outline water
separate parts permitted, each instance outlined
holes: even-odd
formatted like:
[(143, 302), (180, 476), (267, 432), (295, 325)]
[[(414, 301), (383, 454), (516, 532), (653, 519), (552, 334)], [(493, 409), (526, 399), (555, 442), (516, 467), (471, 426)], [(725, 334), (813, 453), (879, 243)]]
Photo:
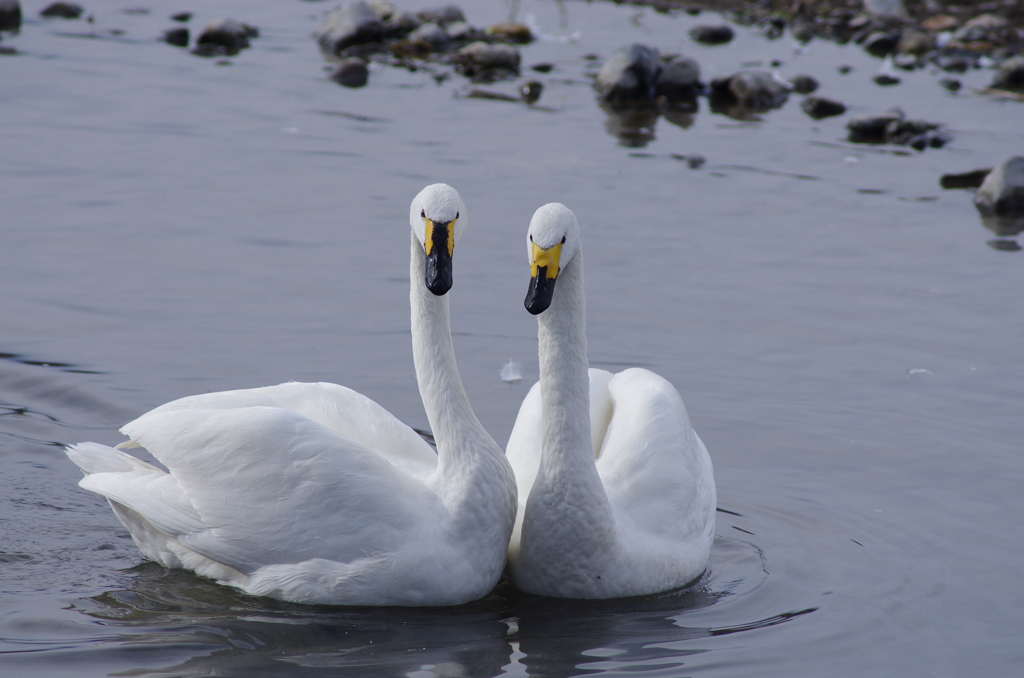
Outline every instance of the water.
[[(965, 94), (949, 95), (931, 70), (900, 74), (902, 85), (881, 89), (869, 80), (881, 64), (853, 48), (813, 41), (804, 52), (741, 27), (732, 45), (701, 49), (686, 37), (692, 24), (720, 20), (607, 4), (564, 4), (524, 0), (519, 7), (550, 34), (579, 34), (578, 42), (537, 42), (523, 49), (525, 64), (555, 63), (543, 81), (542, 108), (465, 98), (466, 82), (374, 66), (369, 87), (349, 91), (330, 82), (310, 36), (328, 4), (220, 2), (215, 11), (161, 2), (149, 15), (121, 13), (122, 3), (94, 1), (95, 23), (35, 20), (41, 3), (26, 2), (23, 33), (2, 42), (21, 51), (0, 61), (0, 196), (0, 319), (0, 652), (3, 675), (561, 676), (587, 674), (677, 676), (1012, 676), (1022, 664), (1021, 420), (1022, 254), (994, 248), (965, 191), (941, 191), (940, 174), (991, 166), (1024, 148), (1023, 106), (972, 93), (989, 82), (990, 71), (965, 73)], [(452, 316), (460, 367), (478, 414), (498, 441), (506, 441), (519, 403), (537, 374), (535, 320), (521, 308), (528, 276), (523, 237), (534, 208), (555, 199), (574, 209), (585, 231), (590, 361), (605, 367), (648, 366), (676, 384), (714, 461), (721, 509), (710, 571), (695, 589), (635, 600), (566, 603), (521, 595), (503, 585), (481, 602), (445, 610), (312, 608), (247, 597), (203, 579), (146, 563), (102, 499), (76, 487), (79, 475), (59, 446), (82, 440), (117, 443), (116, 427), (157, 404), (188, 394), (301, 380), (336, 380), (369, 395), (414, 427), (426, 428), (408, 351), (407, 206), (419, 188), (438, 180), (457, 186), (468, 204), (472, 222), (456, 256)], [(705, 79), (780, 58), (784, 77), (807, 72), (822, 82), (820, 94), (846, 101), (849, 115), (814, 122), (799, 110), (799, 97), (751, 122), (698, 111), (685, 128), (662, 117), (644, 147), (625, 146), (589, 89), (590, 60), (634, 40), (697, 57)], [(884, 111), (895, 104), (914, 117), (944, 123), (954, 142), (922, 153), (848, 144), (843, 127), (850, 114)], [(220, 15), (260, 26), (261, 37), (225, 66), (155, 41), (184, 9), (196, 10), (192, 31)], [(508, 4), (464, 1), (469, 22), (482, 26), (508, 17)], [(523, 369), (521, 383), (498, 378), (510, 358)], [(674, 156), (706, 156), (696, 171)], [(511, 94), (514, 82), (488, 87)]]

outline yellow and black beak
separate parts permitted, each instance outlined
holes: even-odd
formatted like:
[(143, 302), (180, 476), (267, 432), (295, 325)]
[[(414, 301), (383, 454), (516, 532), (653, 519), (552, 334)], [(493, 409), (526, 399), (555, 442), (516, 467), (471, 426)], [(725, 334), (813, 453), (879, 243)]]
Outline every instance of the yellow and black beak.
[(424, 218), (426, 231), (425, 244), (426, 265), (425, 280), (426, 287), (436, 296), (442, 296), (448, 292), (453, 285), (452, 268), (452, 257), (454, 246), (454, 230), (455, 220), (447, 222), (435, 222), (428, 218)]
[(533, 315), (538, 315), (547, 309), (552, 301), (555, 284), (559, 271), (559, 265), (562, 242), (547, 249), (543, 249), (531, 241), (531, 254), (530, 258), (531, 278), (525, 302), (526, 309)]

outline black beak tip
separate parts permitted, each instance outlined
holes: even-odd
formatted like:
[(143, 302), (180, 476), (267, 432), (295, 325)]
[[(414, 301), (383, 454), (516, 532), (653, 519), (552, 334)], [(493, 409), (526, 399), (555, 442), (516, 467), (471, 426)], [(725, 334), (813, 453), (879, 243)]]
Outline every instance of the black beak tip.
[(432, 279), (428, 279), (426, 282), (427, 289), (436, 296), (443, 296), (451, 289), (453, 281), (451, 277), (438, 276)]

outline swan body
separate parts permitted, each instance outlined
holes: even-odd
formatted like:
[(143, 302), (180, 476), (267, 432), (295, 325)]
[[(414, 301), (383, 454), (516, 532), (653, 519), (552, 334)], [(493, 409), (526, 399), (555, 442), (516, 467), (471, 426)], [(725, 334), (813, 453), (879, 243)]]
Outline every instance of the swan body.
[[(422, 190), (409, 210), (412, 229), (411, 291), (413, 352), (420, 392), (437, 445), (436, 453), (417, 433), (367, 397), (340, 385), (301, 383), (190, 396), (156, 408), (120, 429), (130, 440), (117, 449), (89, 442), (68, 447), (68, 456), (86, 472), (80, 486), (105, 496), (145, 556), (167, 567), (186, 568), (248, 592), (300, 603), (415, 606), (461, 604), (488, 594), (501, 575), (516, 509), (516, 484), (506, 458), (478, 421), (466, 396), (455, 361), (450, 332), (447, 290), (451, 287), (451, 253), (467, 222), (465, 206), (453, 188), (439, 183)], [(121, 450), (144, 446), (168, 470), (164, 471)]]
[(519, 510), (508, 553), (507, 573), (514, 586), (530, 593), (569, 598), (611, 598), (649, 594), (681, 587), (699, 578), (706, 568), (714, 533), (716, 494), (711, 459), (693, 428), (679, 393), (667, 380), (645, 369), (629, 369), (614, 375), (604, 370), (588, 369), (583, 288), (583, 265), (578, 223), (572, 212), (558, 203), (538, 208), (531, 223), (528, 241), (531, 264), (531, 284), (525, 305), (538, 316), (540, 377), (523, 402), (506, 449), (518, 482)]

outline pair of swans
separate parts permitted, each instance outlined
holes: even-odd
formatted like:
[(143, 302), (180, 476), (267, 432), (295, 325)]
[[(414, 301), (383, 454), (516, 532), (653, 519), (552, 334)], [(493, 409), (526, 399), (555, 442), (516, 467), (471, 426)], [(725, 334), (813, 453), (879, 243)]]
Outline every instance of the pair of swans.
[[(411, 203), (411, 334), (419, 390), (437, 445), (436, 453), (419, 435), (373, 401), (341, 385), (293, 383), (186, 397), (156, 408), (120, 429), (130, 440), (114, 448), (94, 443), (73, 444), (66, 453), (86, 473), (79, 485), (104, 496), (145, 556), (167, 567), (186, 568), (249, 593), (301, 603), (420, 606), (461, 604), (487, 595), (506, 569), (514, 585), (530, 593), (575, 598), (608, 598), (652, 593), (686, 585), (705, 571), (713, 535), (716, 500), (709, 455), (691, 427), (680, 396), (668, 382), (645, 370), (631, 369), (616, 375), (587, 368), (582, 263), (578, 224), (571, 211), (559, 204), (544, 205), (532, 218), (529, 235), (531, 281), (526, 306), (539, 320), (541, 378), (524, 401), (505, 454), (482, 427), (468, 400), (454, 358), (446, 293), (452, 285), (452, 253), (468, 222), (466, 206), (453, 188), (437, 183), (422, 190)], [(122, 451), (144, 446), (168, 471)]]

